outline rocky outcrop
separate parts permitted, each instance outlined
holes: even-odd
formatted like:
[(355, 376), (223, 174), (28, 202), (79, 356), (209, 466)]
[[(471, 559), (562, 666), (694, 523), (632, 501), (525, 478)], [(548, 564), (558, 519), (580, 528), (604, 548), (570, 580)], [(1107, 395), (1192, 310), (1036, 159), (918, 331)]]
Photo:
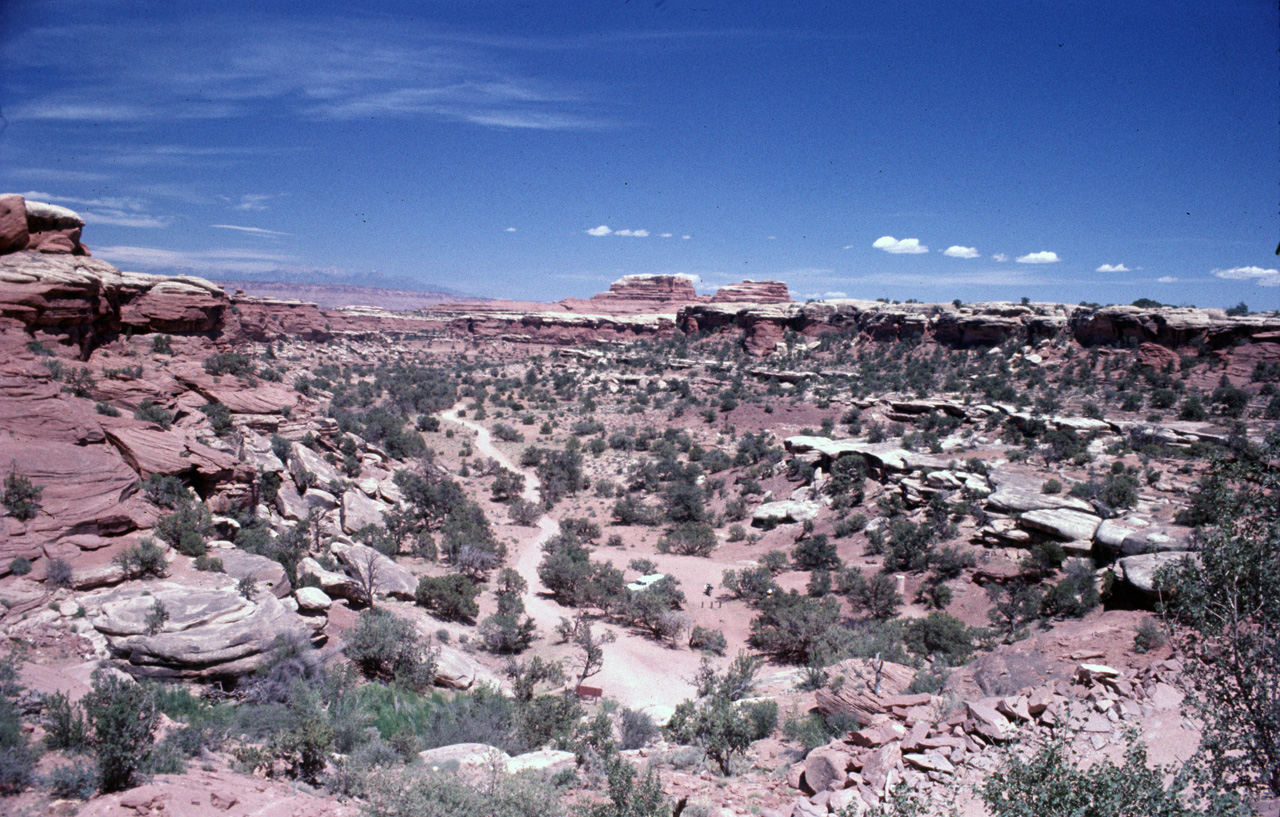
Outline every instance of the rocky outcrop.
[(648, 337), (661, 338), (676, 334), (675, 314), (608, 315), (547, 311), (528, 313), (516, 312), (487, 311), (454, 315), (447, 324), (455, 332), (488, 339), (561, 345), (588, 345), (596, 343), (634, 340)]
[[(272, 593), (257, 593), (252, 601), (244, 598), (233, 586), (215, 590), (166, 583), (159, 585), (138, 584), (81, 598), (92, 626), (105, 637), (111, 654), (123, 660), (125, 669), (136, 676), (156, 678), (216, 679), (251, 673), (280, 636), (309, 637), (316, 625), (288, 610)], [(158, 627), (154, 613), (158, 603), (168, 617)]]
[(1096, 309), (1081, 307), (1072, 313), (1069, 323), (1070, 330), (1075, 340), (1085, 346), (1148, 343), (1175, 349), (1202, 340), (1214, 347), (1223, 347), (1240, 340), (1246, 340), (1280, 331), (1280, 318), (1270, 315), (1228, 316), (1224, 310), (1183, 307), (1165, 307), (1145, 308), (1130, 306), (1109, 306)]
[(703, 299), (696, 293), (691, 277), (681, 275), (642, 275), (627, 275), (612, 283), (608, 291), (592, 297), (591, 301), (624, 301), (628, 302), (658, 304), (696, 302)]
[(710, 303), (724, 303), (728, 302), (765, 304), (788, 303), (792, 302), (786, 282), (778, 281), (746, 281), (739, 283), (727, 285), (719, 288), (711, 299)]
[(64, 254), (89, 255), (88, 250), (80, 242), (81, 232), (86, 223), (79, 215), (69, 209), (47, 203), (25, 200), (22, 196), (14, 194), (0, 195), (0, 254), (19, 252), (24, 250), (49, 254)]
[(29, 238), (24, 198), (15, 194), (0, 195), (0, 254), (16, 252), (26, 249)]

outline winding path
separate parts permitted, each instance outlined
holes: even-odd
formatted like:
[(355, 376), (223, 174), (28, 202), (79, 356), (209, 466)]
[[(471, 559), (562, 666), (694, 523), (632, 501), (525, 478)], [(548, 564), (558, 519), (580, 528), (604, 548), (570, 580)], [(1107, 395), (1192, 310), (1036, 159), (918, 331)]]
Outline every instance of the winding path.
[[(658, 643), (620, 628), (612, 628), (618, 630), (618, 640), (606, 648), (606, 659), (603, 670), (589, 682), (604, 689), (607, 696), (627, 706), (638, 709), (652, 705), (672, 706), (693, 695), (693, 688), (688, 679), (693, 677), (699, 659), (690, 651), (674, 651)], [(523, 598), (527, 614), (536, 622), (542, 633), (547, 633), (561, 617), (571, 617), (574, 611), (551, 600), (549, 591), (542, 583), (537, 572), (544, 542), (559, 532), (559, 522), (549, 514), (542, 514), (536, 522), (537, 535), (519, 540), (512, 565), (525, 580), (528, 588)], [(535, 473), (519, 467), (495, 447), (489, 429), (458, 415), (467, 406), (464, 400), (441, 414), (442, 420), (467, 428), (476, 434), (475, 447), (485, 456), (525, 478), (525, 486), (522, 496), (530, 502), (539, 503), (539, 481)]]

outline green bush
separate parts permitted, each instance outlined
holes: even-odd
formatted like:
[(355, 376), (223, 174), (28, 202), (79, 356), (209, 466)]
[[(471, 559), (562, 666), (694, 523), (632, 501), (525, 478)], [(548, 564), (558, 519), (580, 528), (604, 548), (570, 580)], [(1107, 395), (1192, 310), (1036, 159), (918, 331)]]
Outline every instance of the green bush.
[(723, 655), (727, 647), (727, 642), (722, 630), (694, 626), (691, 631), (688, 642), (691, 649)]
[[(1234, 797), (1214, 796), (1203, 802), (1187, 790), (1188, 777), (1173, 774), (1173, 769), (1148, 766), (1146, 746), (1140, 740), (1132, 740), (1127, 747), (1123, 764), (1117, 765), (1105, 758), (1097, 759), (1085, 770), (1070, 762), (1067, 737), (1052, 740), (1026, 760), (1010, 751), (1003, 765), (988, 775), (979, 792), (994, 817), (1115, 817), (1119, 815), (1141, 815), (1145, 817), (1190, 817), (1200, 815), (1243, 817), (1247, 812)], [(1172, 777), (1172, 783), (1166, 790), (1164, 780)]]
[(84, 761), (55, 767), (48, 777), (50, 792), (53, 796), (62, 799), (89, 800), (97, 789), (100, 773), (93, 763)]
[(193, 500), (193, 495), (183, 481), (177, 477), (168, 475), (152, 474), (142, 482), (142, 488), (149, 501), (162, 507), (175, 508)]
[(652, 717), (645, 713), (624, 707), (620, 715), (618, 723), (618, 730), (620, 738), (620, 748), (625, 751), (639, 749), (647, 745), (657, 737), (660, 731)]
[(377, 771), (368, 779), (365, 812), (368, 817), (560, 817), (563, 813), (558, 796), (544, 784), (527, 777), (496, 776), (483, 784), (472, 784), (457, 776), (443, 772), (416, 773), (401, 771)]
[(48, 560), (45, 570), (45, 582), (51, 586), (58, 588), (71, 588), (73, 581), (73, 568), (69, 562), (59, 557), (55, 557)]
[(203, 503), (194, 502), (178, 507), (173, 513), (162, 516), (157, 520), (154, 529), (156, 536), (187, 556), (196, 557), (204, 554), (206, 549), (205, 541), (214, 531), (212, 517), (208, 509)]
[(200, 411), (205, 414), (214, 433), (220, 437), (232, 429), (233, 425), (231, 412), (227, 406), (221, 403), (209, 403), (200, 407)]
[(9, 474), (5, 477), (3, 485), (3, 494), (0, 500), (9, 514), (21, 521), (26, 521), (36, 517), (41, 507), (39, 501), (43, 492), (43, 487), (34, 485), (26, 476), (18, 474), (14, 464)]
[(659, 540), (657, 547), (659, 552), (698, 556), (709, 556), (718, 543), (712, 526), (702, 522), (684, 522), (675, 527)]
[(476, 600), (481, 588), (467, 577), (457, 573), (439, 577), (422, 576), (419, 580), (415, 593), (415, 600), (417, 604), (432, 612), (438, 617), (449, 621), (471, 622), (480, 611)]
[(29, 559), (25, 557), (19, 556), (10, 561), (9, 572), (16, 576), (24, 576), (28, 574), (32, 571), (32, 565)]
[(93, 727), (93, 744), (98, 764), (100, 790), (105, 793), (123, 790), (138, 784), (139, 770), (153, 744), (157, 709), (150, 691), (138, 683), (97, 669), (92, 676), (92, 690), (83, 698), (82, 705)]
[(134, 413), (135, 419), (155, 424), (165, 430), (169, 429), (174, 419), (173, 413), (158, 405), (153, 401), (148, 399), (141, 402)]
[(253, 374), (254, 370), (252, 359), (248, 354), (236, 352), (226, 352), (216, 354), (206, 359), (203, 365), (206, 372), (211, 375), (216, 376), (227, 374), (238, 376), (248, 376)]
[(412, 624), (384, 610), (372, 608), (362, 612), (346, 637), (345, 653), (368, 677), (398, 683), (412, 689), (425, 689), (433, 682), (435, 671), (435, 655), (420, 638)]
[(903, 627), (903, 635), (906, 648), (915, 655), (927, 658), (934, 658), (952, 666), (963, 664), (973, 652), (974, 646), (972, 632), (962, 621), (946, 613), (932, 612), (926, 618), (907, 621)]
[(46, 733), (44, 742), (46, 747), (53, 750), (83, 751), (89, 747), (90, 737), (87, 723), (80, 707), (72, 703), (64, 693), (58, 692), (45, 699), (43, 716)]
[(30, 744), (25, 733), (17, 704), (17, 698), (22, 690), (18, 682), (18, 661), (11, 655), (0, 660), (0, 795), (16, 794), (36, 782), (37, 778), (35, 768), (39, 755)]
[(828, 537), (824, 534), (816, 534), (805, 538), (796, 544), (791, 555), (798, 570), (831, 570), (839, 568), (840, 562), (835, 545), (830, 543)]
[(130, 547), (115, 557), (115, 562), (120, 565), (127, 578), (156, 577), (163, 577), (167, 571), (167, 564), (164, 557), (164, 553), (150, 537), (144, 539), (135, 545)]
[(1144, 618), (1135, 631), (1134, 646), (1135, 652), (1142, 654), (1164, 646), (1166, 642), (1165, 633), (1158, 623), (1151, 618)]

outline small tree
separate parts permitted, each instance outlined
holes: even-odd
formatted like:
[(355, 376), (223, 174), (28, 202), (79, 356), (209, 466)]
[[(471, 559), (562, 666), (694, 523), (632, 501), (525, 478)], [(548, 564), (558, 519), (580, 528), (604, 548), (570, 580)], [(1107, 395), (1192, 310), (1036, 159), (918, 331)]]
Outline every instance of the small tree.
[(574, 620), (570, 641), (579, 650), (578, 684), (584, 683), (587, 678), (599, 673), (603, 667), (604, 655), (604, 645), (615, 642), (617, 636), (611, 631), (603, 631), (597, 634), (593, 631), (590, 619), (580, 614)]
[(441, 618), (452, 621), (471, 622), (480, 611), (476, 600), (481, 588), (465, 576), (455, 573), (439, 577), (421, 576), (415, 594), (415, 601)]

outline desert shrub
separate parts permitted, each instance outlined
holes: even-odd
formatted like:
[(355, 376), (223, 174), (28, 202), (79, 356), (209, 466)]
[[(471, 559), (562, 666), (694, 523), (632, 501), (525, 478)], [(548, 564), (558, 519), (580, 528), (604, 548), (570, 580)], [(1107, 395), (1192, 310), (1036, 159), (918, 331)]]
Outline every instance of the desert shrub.
[(388, 681), (394, 681), (412, 689), (427, 688), (435, 678), (435, 655), (421, 639), (412, 624), (384, 610), (372, 608), (362, 612), (346, 637), (345, 653), (368, 677)]
[(92, 690), (82, 699), (82, 705), (93, 727), (93, 744), (97, 759), (99, 775), (99, 788), (105, 793), (127, 789), (137, 784), (139, 770), (153, 744), (157, 710), (151, 692), (140, 684), (100, 670), (94, 672)]
[(97, 402), (95, 405), (95, 411), (101, 415), (111, 417), (120, 417), (121, 413), (118, 409), (105, 402)]
[(378, 771), (371, 775), (366, 786), (367, 801), (364, 810), (368, 817), (560, 817), (563, 813), (558, 797), (547, 785), (525, 777), (498, 776), (482, 784), (472, 784), (455, 775), (444, 772), (413, 773), (407, 772)]
[(237, 376), (245, 376), (252, 375), (254, 371), (252, 359), (248, 354), (236, 352), (225, 352), (212, 355), (204, 361), (203, 366), (207, 373), (214, 376), (229, 374)]
[(170, 335), (164, 334), (159, 334), (153, 337), (151, 347), (151, 351), (156, 354), (164, 354), (171, 355), (174, 353), (171, 343), (172, 339)]
[[(982, 798), (995, 817), (1021, 817), (1026, 814), (1041, 817), (1112, 817), (1116, 815), (1142, 815), (1146, 817), (1187, 817), (1202, 815), (1243, 817), (1247, 812), (1235, 797), (1211, 796), (1203, 801), (1188, 789), (1189, 778), (1170, 768), (1149, 766), (1145, 744), (1135, 739), (1129, 742), (1121, 766), (1105, 758), (1097, 759), (1086, 768), (1071, 761), (1069, 750), (1070, 734), (1049, 741), (1031, 756), (1025, 759), (1012, 751), (1007, 754), (1003, 764), (988, 775), (980, 790)], [(1173, 780), (1167, 789), (1165, 779)]]
[(1043, 494), (1050, 495), (1060, 494), (1064, 487), (1061, 481), (1052, 478), (1042, 483), (1041, 491)]
[(148, 399), (141, 402), (134, 413), (135, 418), (142, 421), (152, 423), (166, 430), (170, 428), (174, 419), (173, 413), (160, 406), (153, 401)]
[(723, 573), (721, 585), (737, 598), (743, 599), (751, 603), (757, 602), (772, 592), (776, 592), (778, 588), (773, 578), (773, 574), (765, 565), (754, 568), (745, 568), (740, 571), (727, 570)]
[(524, 442), (524, 435), (511, 426), (503, 423), (496, 423), (491, 430), (492, 436), (501, 441), (510, 442)]
[(935, 658), (951, 665), (963, 664), (972, 653), (974, 648), (972, 632), (961, 620), (942, 612), (932, 612), (926, 618), (910, 620), (903, 625), (903, 635), (906, 648), (915, 655), (928, 658)]
[(619, 717), (618, 728), (620, 739), (620, 748), (625, 751), (639, 749), (647, 745), (659, 735), (659, 729), (652, 718), (648, 714), (624, 707)]
[(180, 478), (174, 476), (153, 474), (142, 482), (142, 488), (149, 501), (162, 507), (175, 508), (193, 500), (191, 492)]
[(48, 777), (50, 792), (53, 796), (62, 799), (88, 800), (97, 790), (100, 772), (92, 762), (80, 761), (55, 767)]
[(1164, 646), (1167, 641), (1163, 630), (1153, 618), (1144, 618), (1135, 631), (1134, 644), (1135, 653), (1143, 654)]
[(155, 535), (185, 555), (195, 557), (205, 553), (205, 539), (215, 531), (211, 515), (204, 503), (194, 502), (180, 507), (172, 513), (162, 516), (157, 521), (154, 529)]
[(209, 403), (200, 407), (200, 411), (205, 414), (214, 433), (220, 437), (232, 429), (233, 425), (231, 413), (227, 406), (221, 403)]
[(1081, 618), (1097, 607), (1101, 600), (1093, 570), (1088, 564), (1081, 561), (1075, 561), (1070, 564), (1064, 577), (1047, 590), (1043, 598), (1040, 611), (1042, 616), (1051, 616)]
[(16, 576), (24, 576), (30, 573), (32, 569), (32, 565), (29, 559), (25, 557), (19, 556), (10, 561), (9, 572)]
[(651, 526), (659, 524), (662, 517), (660, 509), (645, 504), (638, 498), (631, 493), (616, 501), (611, 510), (612, 517), (617, 525), (642, 525)]
[(828, 537), (823, 534), (816, 534), (803, 539), (795, 545), (791, 555), (798, 570), (829, 570), (839, 568), (840, 562), (835, 545), (830, 543)]
[(58, 588), (71, 588), (73, 578), (73, 568), (69, 562), (59, 557), (55, 557), (48, 560), (45, 571), (45, 582), (51, 586)]
[(850, 568), (837, 575), (837, 592), (847, 597), (855, 609), (859, 609), (875, 620), (886, 620), (895, 616), (903, 601), (896, 588), (896, 580), (893, 576), (881, 572), (874, 574), (869, 578), (858, 568)]
[(34, 485), (26, 476), (18, 474), (14, 464), (9, 474), (5, 477), (3, 485), (3, 493), (0, 500), (9, 514), (21, 521), (26, 521), (36, 517), (41, 507), (39, 501), (43, 492), (43, 487)]
[(531, 526), (535, 524), (542, 513), (541, 509), (533, 503), (521, 498), (515, 498), (509, 505), (509, 515), (512, 523), (523, 526)]
[(699, 522), (685, 522), (675, 527), (660, 539), (657, 545), (659, 552), (683, 555), (709, 556), (717, 544), (715, 533), (709, 524)]
[(480, 587), (467, 577), (457, 573), (439, 577), (421, 576), (415, 592), (415, 602), (443, 619), (464, 622), (471, 622), (480, 610), (476, 599), (480, 592)]
[(804, 718), (789, 718), (782, 723), (782, 735), (788, 740), (801, 744), (807, 752), (828, 743), (833, 739), (846, 735), (860, 726), (856, 718), (850, 714), (836, 712), (825, 714), (816, 711), (807, 713)]
[(800, 664), (808, 663), (813, 655), (829, 648), (831, 638), (838, 633), (841, 614), (839, 603), (830, 596), (816, 599), (803, 596), (793, 590), (788, 593), (772, 593), (759, 602), (759, 614), (751, 623), (750, 644), (763, 652), (769, 653), (784, 661)]
[(163, 577), (167, 571), (167, 565), (163, 552), (153, 539), (148, 537), (117, 555), (114, 560), (122, 569), (126, 577), (130, 578), (155, 577)]
[(80, 707), (72, 703), (64, 693), (60, 692), (46, 698), (44, 702), (43, 720), (46, 733), (44, 742), (46, 747), (53, 750), (82, 751), (89, 747), (90, 739), (88, 725)]
[(846, 538), (865, 529), (868, 521), (864, 513), (856, 513), (845, 519), (841, 519), (836, 522), (834, 528), (834, 535), (838, 538)]
[(723, 655), (727, 647), (727, 642), (724, 634), (720, 630), (695, 626), (691, 630), (688, 642), (691, 649), (700, 650), (718, 655)]

